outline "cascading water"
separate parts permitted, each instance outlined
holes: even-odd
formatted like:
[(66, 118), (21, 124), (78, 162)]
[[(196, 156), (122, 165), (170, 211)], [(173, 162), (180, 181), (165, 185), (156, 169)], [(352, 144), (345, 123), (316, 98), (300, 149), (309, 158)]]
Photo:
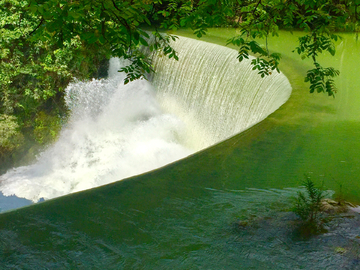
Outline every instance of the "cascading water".
[(149, 82), (142, 80), (123, 85), (123, 75), (117, 72), (120, 62), (116, 59), (112, 59), (110, 64), (109, 79), (72, 83), (66, 90), (66, 102), (72, 113), (68, 125), (62, 130), (59, 140), (40, 155), (35, 164), (14, 169), (0, 177), (1, 191), (7, 196), (14, 194), (19, 197), (23, 197), (35, 202), (42, 198), (47, 199), (102, 185), (156, 168), (186, 156), (193, 152), (181, 145), (183, 134), (183, 123), (174, 116), (163, 112), (156, 100), (153, 89)]
[[(284, 75), (275, 71), (272, 75), (261, 78), (252, 68), (251, 59), (240, 63), (237, 59), (237, 51), (210, 43), (197, 41), (192, 39), (182, 37), (172, 44), (179, 56), (180, 61), (170, 60), (165, 57), (157, 57), (154, 62), (156, 73), (153, 79), (154, 86), (161, 91), (156, 92), (162, 105), (166, 110), (175, 114), (187, 123), (186, 127), (192, 129), (187, 131), (188, 145), (198, 150), (221, 141), (250, 127), (266, 118), (288, 100), (291, 93), (291, 85)], [(195, 141), (197, 145), (190, 145)]]
[(155, 92), (149, 82), (142, 80), (123, 85), (123, 75), (117, 72), (121, 66), (117, 59), (112, 59), (110, 64), (109, 79), (72, 83), (66, 90), (66, 102), (71, 112), (70, 120), (61, 133), (59, 140), (40, 155), (35, 164), (13, 169), (0, 177), (0, 189), (5, 196), (15, 195), (35, 202), (42, 198), (48, 199), (99, 186), (154, 169), (181, 158), (229, 137), (255, 124), (268, 116), (287, 100), (291, 91), (290, 84), (284, 75), (276, 73), (264, 79), (251, 70), (250, 61), (239, 63), (236, 59), (237, 51), (220, 46), (185, 38), (181, 38), (173, 44), (180, 58), (179, 62), (155, 56), (154, 62), (156, 73), (151, 80), (155, 87)]

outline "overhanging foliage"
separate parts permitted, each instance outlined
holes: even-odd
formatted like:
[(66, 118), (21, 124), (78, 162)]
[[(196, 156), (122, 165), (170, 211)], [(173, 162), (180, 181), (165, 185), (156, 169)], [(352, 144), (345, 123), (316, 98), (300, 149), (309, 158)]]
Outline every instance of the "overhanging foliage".
[[(23, 1), (11, 0), (0, 0), (0, 116), (15, 115), (20, 129), (35, 130), (36, 118), (43, 118), (43, 113), (62, 114), (64, 109), (62, 102), (63, 90), (72, 78), (84, 79), (100, 76), (99, 70), (103, 62), (111, 56), (116, 56), (131, 60), (131, 64), (119, 70), (127, 73), (125, 83), (142, 78), (148, 73), (153, 71), (151, 60), (140, 48), (145, 46), (151, 51), (161, 51), (170, 58), (178, 59), (176, 52), (169, 44), (177, 38), (169, 34), (160, 34), (161, 31), (191, 28), (198, 37), (205, 35), (208, 27), (240, 27), (240, 35), (232, 38), (228, 42), (239, 47), (238, 61), (243, 61), (251, 54), (256, 57), (252, 62), (253, 68), (263, 77), (279, 71), (281, 55), (268, 49), (268, 37), (277, 35), (279, 29), (299, 29), (304, 31), (304, 36), (299, 38), (299, 45), (293, 50), (303, 58), (311, 58), (315, 67), (307, 72), (305, 81), (310, 83), (310, 92), (324, 92), (333, 97), (337, 90), (333, 80), (340, 72), (331, 67), (323, 67), (318, 60), (318, 55), (325, 52), (335, 55), (335, 42), (339, 37), (333, 33), (337, 30), (358, 31), (360, 0), (351, 1), (345, 0), (332, 1), (326, 0), (277, 0), (273, 1), (265, 0), (101, 0), (27, 0)], [(260, 44), (259, 39), (265, 40), (265, 44)], [(151, 35), (153, 42), (148, 43)]]

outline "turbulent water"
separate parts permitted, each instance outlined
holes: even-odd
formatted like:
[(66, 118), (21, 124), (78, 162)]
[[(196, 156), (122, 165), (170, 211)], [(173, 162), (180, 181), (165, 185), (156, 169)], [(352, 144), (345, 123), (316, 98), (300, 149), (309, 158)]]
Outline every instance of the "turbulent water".
[(158, 55), (154, 60), (156, 74), (151, 80), (154, 86), (146, 80), (137, 81), (123, 86), (123, 75), (119, 73), (120, 63), (118, 59), (111, 59), (108, 79), (72, 83), (66, 90), (66, 102), (71, 112), (69, 121), (62, 131), (59, 140), (39, 156), (37, 162), (31, 165), (12, 169), (0, 177), (0, 191), (6, 196), (14, 195), (36, 202), (41, 198), (48, 199), (106, 184), (160, 167), (227, 138), (261, 121), (285, 102), (290, 95), (291, 87), (285, 76), (276, 73), (263, 80), (251, 70), (250, 61), (239, 63), (236, 59), (236, 51), (221, 46), (182, 38), (173, 44), (180, 58), (179, 62)]
[(134, 82), (124, 86), (122, 74), (117, 73), (119, 66), (118, 59), (112, 59), (110, 66), (110, 78), (106, 80), (95, 80), (88, 82), (79, 82), (71, 84), (66, 90), (66, 102), (71, 111), (70, 121), (62, 131), (59, 140), (38, 157), (38, 161), (33, 165), (21, 167), (11, 170), (1, 177), (1, 190), (5, 196), (14, 194), (19, 197), (23, 197), (35, 202), (42, 198), (47, 199), (102, 185), (156, 168), (188, 155), (193, 152), (181, 144), (184, 127), (184, 123), (174, 116), (163, 111), (155, 97), (154, 90), (150, 83), (144, 80)]

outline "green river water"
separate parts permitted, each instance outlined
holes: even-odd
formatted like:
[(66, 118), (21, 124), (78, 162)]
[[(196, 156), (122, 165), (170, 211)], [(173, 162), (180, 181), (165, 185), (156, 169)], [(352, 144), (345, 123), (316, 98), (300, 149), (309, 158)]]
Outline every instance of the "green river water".
[[(291, 197), (295, 195), (306, 173), (317, 183), (324, 182), (325, 187), (332, 193), (338, 191), (341, 184), (345, 198), (356, 203), (360, 202), (360, 80), (358, 68), (360, 61), (360, 45), (353, 34), (343, 34), (343, 39), (338, 42), (336, 57), (321, 57), (321, 64), (337, 67), (342, 73), (336, 80), (339, 91), (334, 99), (322, 94), (308, 94), (308, 86), (303, 82), (306, 71), (310, 66), (309, 62), (303, 61), (292, 51), (295, 46), (297, 33), (281, 32), (280, 38), (275, 38), (269, 41), (271, 49), (281, 52), (283, 57), (280, 69), (288, 78), (294, 90), (287, 103), (263, 121), (242, 133), (182, 160), (145, 174), (102, 187), (70, 195), (0, 215), (0, 264), (9, 269), (360, 269), (359, 218), (348, 219), (343, 226), (338, 219), (329, 224), (329, 233), (305, 240), (298, 238), (295, 232), (295, 216), (287, 210), (291, 207)], [(234, 30), (214, 29), (203, 40), (223, 44)], [(179, 31), (178, 35), (191, 36), (188, 31)], [(238, 221), (243, 221), (246, 226), (239, 226)], [(346, 252), (336, 252), (342, 247)]]

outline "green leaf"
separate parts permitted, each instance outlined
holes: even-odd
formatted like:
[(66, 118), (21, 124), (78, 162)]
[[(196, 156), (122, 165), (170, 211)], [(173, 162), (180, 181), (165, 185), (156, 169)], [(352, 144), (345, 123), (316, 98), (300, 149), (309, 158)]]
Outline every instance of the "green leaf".
[(143, 38), (141, 36), (139, 39), (141, 44), (145, 46), (149, 46), (148, 42)]

